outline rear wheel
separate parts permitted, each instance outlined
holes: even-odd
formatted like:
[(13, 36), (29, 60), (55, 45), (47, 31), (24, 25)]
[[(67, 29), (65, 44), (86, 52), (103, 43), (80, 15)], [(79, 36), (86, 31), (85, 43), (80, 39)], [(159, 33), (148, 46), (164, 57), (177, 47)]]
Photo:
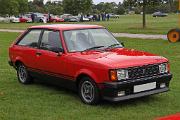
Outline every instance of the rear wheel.
[(78, 88), (79, 94), (79, 95), (82, 101), (86, 104), (88, 104), (93, 105), (98, 103), (100, 99), (100, 97), (99, 90), (96, 84), (97, 83), (92, 82), (94, 81), (88, 77), (85, 77), (81, 79), (79, 85), (79, 90)]
[(169, 42), (170, 42), (174, 43), (180, 41), (180, 29), (173, 29), (169, 31), (167, 35)]
[(40, 18), (39, 22), (43, 23), (43, 20), (41, 19)]
[(24, 84), (28, 84), (32, 83), (32, 77), (29, 75), (27, 70), (25, 66), (21, 63), (17, 65), (17, 76), (20, 83)]

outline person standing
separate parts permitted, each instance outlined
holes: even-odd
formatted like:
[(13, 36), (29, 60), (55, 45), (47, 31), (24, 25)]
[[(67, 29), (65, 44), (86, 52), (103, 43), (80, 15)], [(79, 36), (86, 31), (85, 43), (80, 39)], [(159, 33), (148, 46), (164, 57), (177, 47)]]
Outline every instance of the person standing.
[(103, 13), (101, 14), (102, 20), (103, 22), (104, 20), (104, 14)]
[(32, 22), (34, 23), (35, 21), (35, 16), (33, 12), (31, 15)]
[(110, 17), (109, 13), (108, 15), (107, 13), (107, 21), (109, 21)]
[(48, 13), (48, 17), (47, 21), (50, 22), (51, 22), (51, 17), (50, 13)]
[(102, 15), (98, 14), (98, 21), (101, 21), (101, 16)]

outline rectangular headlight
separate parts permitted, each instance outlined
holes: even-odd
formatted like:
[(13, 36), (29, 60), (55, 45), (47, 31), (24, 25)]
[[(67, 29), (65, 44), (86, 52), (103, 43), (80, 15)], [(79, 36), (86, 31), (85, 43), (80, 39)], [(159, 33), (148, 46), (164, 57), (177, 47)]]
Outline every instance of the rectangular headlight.
[(167, 63), (163, 63), (159, 65), (159, 73), (164, 74), (162, 73), (167, 73), (168, 71), (168, 67)]
[(129, 78), (128, 72), (129, 71), (124, 69), (120, 69), (118, 70), (117, 71), (117, 76), (118, 80), (125, 80)]

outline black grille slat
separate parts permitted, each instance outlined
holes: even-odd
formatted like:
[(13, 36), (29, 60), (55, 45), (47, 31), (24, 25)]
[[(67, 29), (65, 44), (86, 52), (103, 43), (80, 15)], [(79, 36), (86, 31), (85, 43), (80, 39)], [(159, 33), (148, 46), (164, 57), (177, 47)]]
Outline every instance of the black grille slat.
[(144, 77), (148, 77), (159, 74), (159, 66), (157, 65), (149, 65), (145, 66), (132, 68), (129, 68), (128, 70), (129, 78), (132, 79), (140, 78)]

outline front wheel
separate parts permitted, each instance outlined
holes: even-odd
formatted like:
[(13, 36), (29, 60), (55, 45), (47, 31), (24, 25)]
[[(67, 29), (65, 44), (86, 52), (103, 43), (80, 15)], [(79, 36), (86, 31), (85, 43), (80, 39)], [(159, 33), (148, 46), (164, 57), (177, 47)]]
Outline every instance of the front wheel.
[(22, 64), (19, 64), (17, 67), (17, 73), (18, 81), (23, 84), (28, 84), (32, 83), (32, 79), (30, 75), (29, 76), (27, 69), (26, 71), (26, 67)]
[(99, 90), (97, 86), (93, 81), (93, 80), (88, 77), (84, 77), (83, 80), (82, 78), (79, 84), (79, 95), (82, 101), (86, 104), (88, 104), (93, 105), (98, 103), (100, 99), (100, 97)]

